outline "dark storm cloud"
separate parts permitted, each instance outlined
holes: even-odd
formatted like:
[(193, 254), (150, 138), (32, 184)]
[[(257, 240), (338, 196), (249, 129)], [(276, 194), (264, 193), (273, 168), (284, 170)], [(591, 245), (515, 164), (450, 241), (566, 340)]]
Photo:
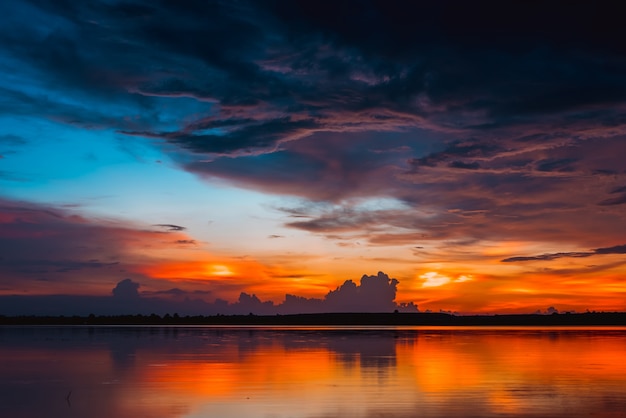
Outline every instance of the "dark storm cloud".
[[(617, 4), (440, 1), (434, 3), (395, 1), (184, 1), (66, 2), (40, 0), (1, 4), (0, 56), (19, 82), (1, 85), (0, 107), (5, 114), (33, 115), (84, 127), (115, 130), (129, 138), (141, 136), (168, 143), (181, 154), (179, 163), (190, 171), (209, 178), (217, 177), (241, 186), (337, 204), (346, 211), (304, 213), (308, 218), (288, 225), (316, 233), (349, 232), (380, 222), (398, 229), (366, 235), (369, 242), (392, 243), (418, 239), (459, 239), (469, 235), (487, 239), (518, 238), (586, 243), (593, 234), (615, 239), (624, 234), (625, 217), (615, 209), (623, 203), (626, 108), (626, 30)], [(355, 209), (352, 199), (384, 196), (405, 204), (404, 212)]]
[(423, 144), (411, 144), (413, 148), (396, 149), (407, 142), (403, 133), (386, 133), (384, 140), (369, 133), (318, 133), (312, 141), (293, 141), (283, 145), (283, 149), (274, 153), (234, 158), (220, 158), (209, 164), (202, 162), (188, 164), (189, 169), (207, 176), (220, 177), (245, 187), (253, 187), (275, 193), (298, 195), (317, 201), (326, 200), (330, 201), (339, 200), (349, 196), (367, 196), (379, 194), (393, 194), (396, 190), (394, 175), (400, 171), (405, 159), (405, 154), (414, 148), (418, 150), (429, 146), (434, 141), (422, 132), (417, 131), (412, 134), (423, 138)]
[[(140, 130), (134, 134), (163, 137), (195, 152), (234, 154), (252, 149), (271, 150), (298, 130), (301, 137), (316, 131), (355, 130), (395, 130), (417, 125), (438, 129), (523, 123), (526, 114), (554, 114), (622, 101), (626, 94), (619, 54), (623, 52), (622, 27), (606, 8), (521, 4), (503, 6), (493, 3), (444, 2), (434, 5), (371, 1), (360, 2), (342, 1), (321, 5), (316, 2), (187, 2), (176, 5), (169, 2), (148, 1), (71, 3), (40, 1), (8, 8), (6, 29), (1, 32), (9, 56), (41, 74), (43, 81), (66, 87), (65, 94), (96, 94), (109, 104), (127, 104), (143, 110), (152, 107), (151, 97), (193, 97), (215, 103), (214, 123), (235, 118), (256, 120), (254, 124), (203, 136), (190, 122), (174, 131)], [(55, 23), (44, 30), (21, 24), (26, 15)], [(127, 127), (110, 120), (110, 125), (129, 132)], [(602, 20), (602, 30), (589, 29)], [(69, 114), (79, 109), (59, 110)]]
[(522, 256), (518, 257), (512, 257), (501, 260), (503, 262), (514, 262), (537, 261), (550, 261), (561, 258), (568, 258), (566, 257), (578, 258), (587, 257), (595, 255), (620, 254), (626, 254), (626, 244), (611, 247), (599, 248), (594, 249), (588, 252), (571, 252), (551, 253), (534, 256), (530, 256), (526, 257)]
[(169, 141), (197, 153), (206, 153), (227, 154), (237, 151), (245, 153), (250, 153), (258, 149), (271, 150), (280, 142), (298, 136), (302, 131), (316, 127), (316, 123), (312, 120), (303, 120), (295, 121), (287, 117), (254, 124), (246, 124), (240, 123), (236, 130), (222, 134), (196, 134), (183, 132), (169, 133), (158, 133), (132, 132), (131, 135), (165, 138)]

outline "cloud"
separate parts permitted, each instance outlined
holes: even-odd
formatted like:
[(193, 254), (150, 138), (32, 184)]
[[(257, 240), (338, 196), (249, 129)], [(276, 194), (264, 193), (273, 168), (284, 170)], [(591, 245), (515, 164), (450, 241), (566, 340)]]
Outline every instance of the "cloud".
[(436, 272), (428, 272), (421, 275), (420, 278), (424, 279), (422, 286), (425, 287), (438, 287), (450, 283), (450, 278), (444, 275), (440, 274)]
[(141, 266), (149, 262), (149, 252), (174, 247), (170, 239), (188, 241), (189, 237), (180, 232), (182, 227), (168, 225), (168, 238), (164, 239), (162, 232), (145, 230), (140, 227), (121, 222), (96, 220), (83, 217), (68, 209), (5, 199), (0, 199), (0, 285), (4, 293), (26, 289), (33, 293), (46, 293), (53, 292), (74, 294), (78, 292), (100, 289), (100, 283), (125, 272), (135, 278), (142, 277)]
[(412, 302), (400, 304), (395, 302), (398, 280), (392, 278), (380, 271), (377, 275), (363, 275), (358, 284), (351, 280), (347, 280), (335, 289), (330, 291), (321, 299), (304, 297), (290, 294), (286, 294), (283, 302), (276, 304), (269, 301), (263, 302), (258, 297), (242, 292), (237, 302), (231, 305), (223, 305), (223, 312), (270, 314), (316, 313), (337, 312), (392, 312), (396, 310), (407, 312), (417, 312), (418, 308)]
[(185, 239), (181, 240), (178, 240), (174, 241), (178, 244), (185, 245), (196, 245), (196, 241), (191, 239)]
[[(624, 157), (626, 150), (626, 66), (623, 59), (626, 30), (616, 6), (563, 8), (560, 4), (488, 5), (462, 2), (422, 3), (364, 1), (356, 7), (352, 1), (320, 2), (247, 1), (175, 2), (130, 0), (120, 3), (103, 1), (67, 3), (27, 0), (1, 4), (0, 58), (6, 82), (0, 84), (0, 113), (10, 120), (44, 120), (80, 129), (98, 130), (132, 142), (141, 136), (167, 152), (178, 166), (202, 178), (275, 195), (293, 196), (304, 201), (285, 211), (284, 225), (342, 243), (348, 238), (367, 246), (422, 246), (439, 249), (420, 252), (419, 261), (435, 260), (456, 242), (474, 238), (476, 245), (512, 239), (532, 243), (567, 242), (575, 248), (600, 247), (606, 242), (621, 242), (626, 233)], [(12, 259), (2, 264), (3, 282), (17, 283), (13, 276), (54, 282), (65, 268), (77, 283), (82, 270), (89, 270), (89, 282), (136, 270), (139, 249), (164, 245), (154, 234), (130, 226), (94, 225), (63, 213), (60, 222), (24, 211), (24, 222), (11, 221), (6, 233), (31, 234), (2, 242)], [(0, 154), (5, 162), (32, 142), (34, 133), (25, 129), (0, 137)], [(179, 225), (161, 224), (170, 245), (181, 251), (193, 241)], [(586, 251), (507, 258), (509, 262), (588, 256)], [(6, 170), (0, 173), (0, 182), (33, 180)], [(381, 198), (395, 203), (382, 208), (367, 204)], [(41, 222), (42, 237), (35, 237), (36, 222)], [(32, 257), (26, 250), (33, 243)]]
[(555, 308), (551, 306), (546, 310), (546, 314), (548, 315), (553, 314), (557, 314), (559, 313), (558, 309)]
[(467, 282), (473, 280), (473, 275), (460, 275), (455, 279), (440, 273), (436, 272), (428, 272), (420, 275), (419, 277), (424, 280), (421, 286), (425, 288), (433, 287), (437, 287), (449, 284), (450, 283), (462, 283)]
[(555, 171), (564, 172), (572, 172), (576, 170), (571, 165), (578, 160), (571, 158), (563, 158), (561, 159), (552, 159), (537, 161), (536, 163), (538, 171), (549, 172)]
[(140, 284), (133, 281), (127, 278), (119, 282), (112, 291), (113, 297), (121, 299), (135, 299), (139, 297), (139, 293), (138, 291)]
[(626, 244), (622, 245), (618, 245), (610, 247), (600, 248), (595, 249), (593, 250), (595, 254), (626, 254)]
[(164, 229), (167, 231), (182, 231), (186, 230), (186, 227), (181, 226), (177, 225), (169, 224), (157, 224), (153, 225)]
[(331, 291), (322, 299), (309, 298), (287, 294), (284, 301), (278, 304), (271, 301), (263, 301), (253, 294), (241, 292), (238, 299), (232, 303), (219, 298), (210, 303), (203, 299), (213, 292), (209, 291), (189, 291), (177, 288), (160, 291), (140, 291), (140, 283), (128, 278), (118, 282), (109, 296), (53, 295), (26, 296), (20, 295), (0, 295), (4, 315), (34, 314), (39, 315), (87, 315), (91, 313), (100, 315), (121, 314), (147, 314), (156, 313), (160, 315), (176, 313), (183, 315), (248, 314), (268, 315), (304, 313), (351, 312), (392, 312), (396, 310), (407, 312), (417, 312), (417, 306), (412, 303), (396, 304), (395, 299), (399, 281), (390, 278), (385, 274), (380, 272), (371, 276), (363, 275), (359, 285), (348, 279), (342, 285)]
[(609, 193), (611, 194), (622, 193), (626, 193), (626, 186), (620, 186), (622, 187), (617, 187), (610, 191)]
[(602, 248), (597, 248), (587, 252), (571, 252), (549, 253), (536, 256), (525, 256), (511, 257), (501, 260), (501, 262), (514, 262), (537, 261), (550, 261), (561, 258), (579, 258), (588, 257), (596, 255), (619, 254), (626, 254), (626, 244)]
[[(0, 136), (0, 147), (9, 147), (7, 148), (18, 147), (27, 144), (27, 141), (23, 137), (13, 134), (5, 134)], [(0, 148), (2, 151), (5, 148)]]
[(598, 203), (601, 206), (607, 206), (620, 205), (626, 203), (626, 194), (622, 194), (624, 195), (615, 198), (605, 199)]
[(356, 312), (367, 311), (375, 311), (386, 312), (391, 311), (396, 308), (394, 301), (396, 295), (398, 280), (389, 278), (386, 274), (380, 272), (375, 276), (371, 276), (363, 275), (360, 280), (360, 285), (355, 284), (352, 280), (348, 280), (335, 290), (328, 293), (324, 300), (326, 305), (334, 311), (352, 311)]
[(536, 261), (550, 261), (561, 258), (565, 258), (569, 257), (574, 258), (580, 258), (587, 257), (591, 256), (595, 254), (594, 252), (562, 252), (560, 253), (551, 253), (534, 256), (522, 257), (524, 256), (516, 257), (511, 257), (501, 260), (503, 262), (513, 262)]
[[(519, 215), (524, 209), (502, 204), (502, 188), (513, 196), (539, 199), (558, 189), (565, 202), (579, 203), (575, 196), (564, 196), (569, 187), (598, 190), (591, 197), (602, 206), (621, 205), (622, 197), (603, 198), (596, 186), (605, 182), (589, 174), (614, 172), (623, 180), (618, 141), (610, 140), (624, 134), (626, 86), (619, 38), (625, 31), (609, 9), (583, 11), (570, 8), (529, 6), (517, 15), (490, 6), (489, 10), (454, 2), (454, 7), (393, 2), (365, 2), (357, 8), (350, 2), (338, 2), (330, 8), (306, 1), (294, 6), (283, 2), (216, 2), (206, 5), (154, 2), (148, 5), (132, 0), (121, 5), (100, 2), (62, 7), (52, 2), (26, 2), (3, 9), (6, 23), (0, 31), (7, 59), (19, 71), (20, 82), (6, 87), (7, 114), (32, 115), (84, 127), (113, 130), (123, 135), (156, 138), (170, 143), (180, 166), (203, 177), (224, 179), (237, 185), (316, 200), (339, 202), (349, 198), (389, 196), (434, 209), (479, 207)], [(570, 22), (602, 17), (604, 31), (599, 32)], [(50, 22), (49, 30), (25, 23), (24, 15)], [(349, 11), (349, 23), (332, 19), (339, 9)], [(453, 196), (466, 183), (469, 193)], [(150, 71), (146, 68), (168, 68), (164, 71)]]
[[(485, 17), (484, 11), (456, 4), (451, 14), (445, 7), (368, 2), (355, 9), (349, 1), (334, 5), (332, 14), (342, 8), (350, 9), (351, 21), (339, 23), (318, 13), (320, 5), (243, 2), (236, 5), (219, 1), (200, 9), (192, 4), (176, 6), (158, 1), (148, 7), (131, 0), (124, 8), (142, 10), (141, 17), (130, 18), (120, 5), (103, 4), (62, 7), (49, 3), (28, 3), (6, 10), (6, 28), (0, 33), (11, 57), (39, 78), (39, 87), (59, 92), (59, 82), (66, 95), (95, 97), (98, 101), (127, 108), (131, 113), (148, 115), (133, 124), (146, 129), (132, 129), (128, 118), (103, 118), (96, 103), (89, 103), (87, 111), (49, 94), (46, 107), (42, 97), (24, 89), (22, 101), (41, 113), (63, 120), (98, 120), (127, 134), (161, 138), (196, 153), (243, 155), (252, 152), (274, 152), (286, 141), (309, 137), (318, 132), (392, 132), (418, 126), (444, 131), (485, 126), (499, 127), (532, 123), (526, 115), (546, 114), (566, 117), (572, 112), (597, 111), (597, 104), (621, 103), (626, 95), (622, 73), (588, 58), (600, 56), (620, 66), (613, 36), (572, 29), (567, 37), (581, 42), (564, 42), (564, 37), (539, 18), (507, 19), (505, 26)], [(161, 101), (191, 98), (210, 105), (199, 113), (190, 112), (177, 126), (159, 126)], [(42, 32), (22, 23), (24, 13), (55, 22), (55, 31)], [(169, 71), (146, 73), (145, 69), (165, 65)], [(540, 8), (538, 15), (564, 13)], [(480, 27), (466, 24), (466, 20), (482, 22)], [(372, 27), (377, 28), (378, 38), (371, 37)], [(604, 118), (616, 118), (607, 111)], [(573, 93), (570, 85), (580, 86)]]
[(454, 161), (448, 164), (448, 166), (452, 168), (466, 169), (471, 170), (475, 170), (480, 168), (480, 164), (477, 162), (466, 163), (461, 161)]

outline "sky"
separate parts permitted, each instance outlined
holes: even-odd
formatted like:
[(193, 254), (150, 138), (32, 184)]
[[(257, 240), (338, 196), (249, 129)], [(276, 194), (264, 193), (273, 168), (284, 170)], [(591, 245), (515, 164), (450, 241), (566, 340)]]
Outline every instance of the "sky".
[(272, 1), (11, 0), (0, 2), (0, 307), (0, 314), (171, 311), (206, 313), (282, 313), (332, 311), (445, 311), (463, 313), (519, 313), (626, 309), (626, 32), (615, 4), (599, 2), (539, 2)]

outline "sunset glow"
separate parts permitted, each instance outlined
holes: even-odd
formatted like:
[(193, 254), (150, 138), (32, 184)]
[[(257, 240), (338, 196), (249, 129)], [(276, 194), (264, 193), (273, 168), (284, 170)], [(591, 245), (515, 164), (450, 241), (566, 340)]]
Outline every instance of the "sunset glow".
[(141, 0), (63, 3), (29, 0), (0, 3), (0, 315), (118, 313), (257, 314), (361, 310), (454, 312), (459, 314), (610, 311), (626, 311), (626, 29), (612, 14), (594, 7), (536, 7), (514, 13), (495, 5), (383, 2), (262, 2), (154, 3)]

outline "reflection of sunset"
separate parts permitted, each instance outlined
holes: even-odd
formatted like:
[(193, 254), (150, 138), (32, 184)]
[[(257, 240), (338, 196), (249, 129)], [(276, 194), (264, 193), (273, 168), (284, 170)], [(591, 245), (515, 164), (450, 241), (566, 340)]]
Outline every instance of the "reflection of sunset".
[(187, 328), (94, 330), (87, 339), (85, 330), (46, 330), (56, 338), (33, 341), (25, 348), (0, 346), (0, 356), (13, 359), (0, 367), (0, 388), (40, 393), (52, 392), (56, 409), (68, 406), (60, 400), (72, 389), (72, 409), (82, 413), (97, 407), (97, 411), (82, 416), (156, 417), (171, 418), (214, 416), (225, 418), (287, 416), (302, 418), (314, 416), (388, 417), (427, 416), (435, 417), (464, 416), (497, 416), (504, 413), (533, 416), (564, 416), (567, 412), (586, 415), (608, 416), (606, 399), (614, 399), (615, 408), (626, 407), (623, 390), (626, 384), (626, 328), (541, 328), (422, 328), (342, 330), (330, 327), (325, 329), (277, 329)]
[(311, 386), (320, 381), (330, 381), (339, 371), (334, 370), (331, 353), (319, 350), (287, 351), (283, 348), (269, 347), (262, 350), (251, 352), (240, 357), (233, 356), (232, 362), (197, 362), (178, 361), (174, 363), (147, 367), (141, 379), (144, 384), (162, 385), (167, 391), (175, 396), (196, 396), (205, 398), (228, 397), (241, 397), (245, 388), (258, 388), (266, 385), (279, 388), (286, 392), (302, 390), (302, 385)]
[(154, 384), (160, 387), (166, 387), (175, 396), (182, 394), (203, 397), (232, 396), (240, 387), (239, 381), (243, 378), (232, 364), (226, 363), (177, 362), (173, 364), (152, 365), (146, 368), (146, 374), (140, 378), (144, 384), (150, 385)]
[(448, 347), (439, 343), (428, 344), (420, 340), (418, 345), (407, 345), (401, 344), (397, 345), (399, 364), (399, 369), (403, 370), (405, 366), (411, 372), (418, 388), (426, 392), (445, 392), (468, 389), (481, 384), (482, 372), (477, 364), (467, 361), (467, 354), (459, 351), (454, 347)]
[[(204, 361), (174, 360), (162, 365), (148, 365), (137, 378), (146, 386), (163, 392), (160, 396), (200, 401), (234, 399), (241, 399), (261, 389), (269, 396), (299, 397), (306, 393), (308, 402), (330, 396), (353, 396), (359, 399), (375, 389), (378, 399), (401, 404), (412, 403), (422, 398), (422, 403), (430, 396), (451, 402), (456, 398), (484, 392), (491, 408), (500, 412), (519, 413), (544, 408), (542, 395), (532, 395), (537, 388), (550, 391), (553, 396), (574, 396), (565, 385), (572, 378), (584, 385), (619, 385), (626, 375), (625, 352), (622, 339), (597, 339), (591, 334), (577, 334), (573, 336), (561, 331), (506, 331), (502, 334), (480, 331), (457, 331), (421, 331), (395, 340), (394, 362), (383, 361), (390, 353), (368, 354), (359, 351), (369, 344), (365, 341), (356, 342), (351, 348), (355, 355), (343, 356), (328, 348), (286, 348), (278, 345), (260, 346), (256, 349), (241, 351), (241, 347), (223, 347)], [(370, 387), (373, 376), (386, 376), (382, 386)]]

